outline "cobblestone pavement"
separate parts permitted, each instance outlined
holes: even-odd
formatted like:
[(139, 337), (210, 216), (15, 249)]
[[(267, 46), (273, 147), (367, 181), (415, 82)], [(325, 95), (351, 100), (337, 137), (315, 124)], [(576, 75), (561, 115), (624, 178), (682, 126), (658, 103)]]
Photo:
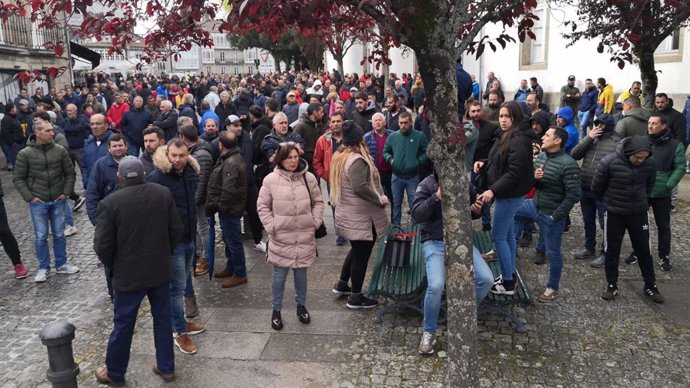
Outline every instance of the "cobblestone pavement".
[[(329, 236), (319, 242), (320, 259), (309, 271), (308, 307), (314, 321), (307, 327), (298, 322), (294, 313), (293, 288), (288, 278), (283, 315), (286, 327), (279, 334), (270, 328), (270, 288), (271, 266), (246, 243), (249, 284), (230, 290), (221, 290), (219, 282), (200, 277), (194, 281), (202, 314), (196, 320), (206, 324), (207, 331), (196, 337), (200, 353), (189, 357), (176, 352), (178, 387), (438, 387), (445, 386), (446, 342), (441, 332), (435, 356), (422, 358), (416, 354), (421, 317), (412, 313), (388, 314), (381, 325), (370, 321), (371, 312), (348, 312), (342, 299), (333, 298), (330, 292), (348, 248), (335, 246), (332, 223), (329, 212)], [(539, 304), (518, 310), (518, 316), (527, 324), (527, 334), (517, 334), (502, 316), (480, 315), (478, 372), (480, 386), (514, 387), (567, 386), (598, 387), (687, 387), (690, 364), (690, 327), (680, 280), (688, 277), (690, 241), (684, 233), (690, 226), (690, 209), (686, 199), (673, 216), (674, 271), (665, 274), (656, 267), (659, 289), (667, 296), (667, 304), (660, 308), (644, 298), (639, 268), (622, 264), (620, 297), (610, 304), (598, 299), (604, 285), (603, 270), (591, 268), (587, 262), (571, 258), (583, 239), (578, 207), (572, 212), (573, 226), (564, 239), (564, 271), (559, 298), (549, 305)], [(13, 188), (10, 174), (2, 171), (6, 208), (30, 275), (26, 280), (15, 280), (7, 257), (0, 258), (0, 346), (4, 351), (0, 361), (0, 387), (49, 387), (45, 377), (48, 356), (37, 335), (44, 325), (58, 318), (66, 319), (78, 326), (73, 351), (81, 369), (79, 384), (86, 387), (97, 386), (92, 371), (104, 362), (104, 351), (112, 324), (111, 306), (106, 294), (103, 274), (92, 251), (92, 229), (83, 210), (74, 214), (79, 233), (67, 239), (69, 260), (81, 268), (79, 275), (54, 275), (43, 285), (32, 282), (36, 267), (33, 245), (33, 234), (28, 209)], [(138, 321), (127, 378), (129, 387), (166, 386), (149, 371), (154, 359), (151, 318), (145, 303)], [(526, 274), (526, 281), (534, 295), (543, 290), (549, 266), (535, 266), (529, 261), (531, 249), (522, 249), (520, 262)], [(690, 198), (690, 179), (686, 179), (680, 193)]]

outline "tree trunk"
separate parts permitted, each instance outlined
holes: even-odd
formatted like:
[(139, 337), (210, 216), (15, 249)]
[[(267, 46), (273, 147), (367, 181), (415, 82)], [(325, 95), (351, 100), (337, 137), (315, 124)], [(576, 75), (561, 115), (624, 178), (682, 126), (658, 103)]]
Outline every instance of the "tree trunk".
[[(438, 173), (442, 190), (442, 199), (446, 264), (446, 287), (448, 306), (447, 332), (449, 348), (447, 387), (477, 387), (476, 301), (472, 261), (471, 221), (469, 207), (469, 180), (465, 166), (463, 141), (455, 144), (447, 138), (456, 132), (458, 125), (457, 102), (457, 85), (454, 66), (456, 58), (455, 39), (448, 39), (455, 36), (461, 24), (466, 22), (467, 15), (450, 8), (454, 5), (444, 0), (430, 0), (419, 3), (415, 33), (403, 42), (415, 51), (432, 117), (432, 140), (427, 151)], [(464, 131), (460, 130), (460, 137), (464, 140)], [(428, 20), (436, 20), (432, 25)]]
[(344, 77), (344, 69), (343, 56), (340, 56), (335, 58), (337, 62), (338, 68), (338, 70), (341, 76)]
[(643, 46), (639, 56), (639, 64), (642, 86), (642, 91), (644, 99), (643, 103), (643, 107), (648, 110), (652, 111), (654, 107), (655, 96), (658, 84), (658, 78), (656, 73), (654, 56), (655, 48), (648, 46)]

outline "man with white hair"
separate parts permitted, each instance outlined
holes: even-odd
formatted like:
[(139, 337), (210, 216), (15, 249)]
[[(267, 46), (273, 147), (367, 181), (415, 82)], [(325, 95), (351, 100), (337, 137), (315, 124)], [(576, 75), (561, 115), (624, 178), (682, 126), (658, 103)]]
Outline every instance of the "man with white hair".
[(211, 111), (214, 111), (216, 107), (220, 102), (220, 98), (218, 95), (218, 89), (215, 85), (210, 87), (210, 92), (204, 97), (204, 101), (206, 101), (209, 103)]
[(166, 142), (173, 138), (177, 135), (177, 124), (178, 114), (173, 108), (172, 103), (168, 100), (163, 100), (160, 104), (160, 110), (161, 114), (158, 119), (159, 120), (154, 121), (153, 125), (160, 128), (164, 131)]
[(220, 92), (220, 102), (214, 109), (215, 114), (219, 117), (219, 123), (225, 123), (226, 119), (231, 115), (237, 115), (237, 109), (234, 103), (231, 99), (230, 93), (226, 91)]
[[(192, 120), (192, 124), (198, 127), (199, 123), (196, 111), (196, 107), (194, 104), (194, 95), (188, 93), (183, 96), (183, 103), (178, 107), (179, 113), (179, 117), (188, 117)], [(177, 128), (180, 128), (179, 124)]]

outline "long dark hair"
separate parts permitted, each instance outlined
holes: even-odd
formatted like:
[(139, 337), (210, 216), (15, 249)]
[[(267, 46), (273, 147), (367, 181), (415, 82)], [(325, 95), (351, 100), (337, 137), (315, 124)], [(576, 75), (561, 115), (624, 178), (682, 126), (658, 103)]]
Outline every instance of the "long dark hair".
[(499, 109), (499, 117), (500, 115), (500, 109), (506, 108), (512, 120), (512, 124), (510, 128), (502, 132), (499, 145), (499, 153), (504, 155), (507, 150), (509, 142), (513, 132), (517, 131), (521, 122), (526, 119), (522, 109), (520, 108), (519, 104), (514, 101), (510, 101), (502, 104)]

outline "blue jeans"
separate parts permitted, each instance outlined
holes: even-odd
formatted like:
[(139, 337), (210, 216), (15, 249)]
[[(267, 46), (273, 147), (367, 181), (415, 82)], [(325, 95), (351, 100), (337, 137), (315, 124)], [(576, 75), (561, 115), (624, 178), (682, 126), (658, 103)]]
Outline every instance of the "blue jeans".
[(586, 129), (589, 123), (590, 117), (591, 115), (589, 111), (584, 111), (586, 112), (579, 111), (578, 113), (578, 117), (580, 122), (580, 126), (582, 134), (582, 138), (586, 137)]
[(544, 237), (546, 251), (549, 261), (550, 272), (547, 287), (558, 291), (563, 264), (561, 252), (561, 243), (565, 225), (565, 218), (557, 221), (553, 220), (550, 215), (539, 212), (535, 205), (533, 200), (529, 199), (524, 202), (515, 215), (516, 233), (520, 232), (520, 225), (529, 220), (537, 222), (540, 228), (540, 232)]
[(74, 224), (72, 208), (69, 204), (67, 200), (65, 200), (65, 212), (64, 210), (65, 218), (65, 225), (69, 225), (73, 226)]
[(500, 260), (501, 271), (503, 279), (509, 281), (513, 281), (513, 273), (515, 272), (517, 247), (514, 217), (517, 210), (521, 205), (524, 200), (523, 196), (508, 198), (499, 198), (495, 200), (495, 207), (492, 230), (492, 236), (496, 248), (496, 252)]
[[(275, 266), (274, 264), (272, 275), (272, 310), (281, 311), (283, 301), (286, 278), (289, 272), (290, 268)], [(307, 268), (293, 268), (294, 278), (294, 285), (296, 294), (295, 299), (297, 306), (305, 306), (307, 290)]]
[[(596, 225), (597, 218), (598, 216), (599, 225), (603, 231), (604, 229), (604, 206), (602, 202), (596, 199), (592, 191), (585, 188), (581, 188), (581, 200), (580, 202), (585, 232), (585, 248), (590, 252), (594, 252), (596, 248), (596, 236), (597, 232)], [(604, 253), (604, 243), (602, 240), (601, 248), (602, 246), (601, 252)]]
[[(438, 318), (440, 310), (443, 291), (445, 286), (445, 259), (444, 242), (441, 240), (428, 240), (423, 243), (423, 251), (425, 258), (427, 279), (428, 283), (424, 300), (424, 311), (423, 330), (427, 332), (435, 334), (438, 326)], [(493, 275), (488, 265), (481, 255), (477, 248), (473, 246), (473, 263), (475, 278), (475, 286), (477, 305), (481, 302), (488, 293), (493, 283)]]
[(50, 202), (46, 202), (30, 203), (30, 210), (35, 236), (35, 249), (40, 269), (50, 269), (50, 254), (48, 244), (49, 224), (53, 237), (53, 246), (55, 258), (55, 268), (59, 268), (67, 262), (66, 245), (66, 239), (64, 235), (65, 223), (65, 204), (66, 200), (57, 200)]
[(172, 320), (172, 326), (177, 334), (181, 334), (186, 333), (186, 322), (184, 314), (184, 302), (183, 298), (186, 285), (187, 279), (191, 272), (191, 267), (195, 252), (195, 241), (178, 243), (171, 256), (171, 279), (169, 287), (170, 297), (170, 308)]
[[(392, 212), (392, 224), (400, 226), (401, 224), (402, 205), (403, 197), (406, 191), (409, 209), (411, 209), (417, 187), (419, 183), (419, 178), (415, 176), (415, 177), (405, 179), (398, 177), (393, 173), (391, 183), (391, 187), (393, 199)], [(415, 223), (413, 219), (411, 223)]]
[(240, 217), (236, 217), (225, 214), (219, 214), (219, 219), (223, 235), (223, 239), (225, 244), (225, 253), (227, 260), (226, 268), (230, 270), (237, 277), (246, 277), (245, 257), (243, 245), (243, 237), (241, 232)]
[(156, 361), (158, 369), (165, 374), (173, 373), (175, 368), (174, 361), (172, 330), (170, 312), (170, 302), (169, 287), (167, 283), (156, 287), (130, 292), (114, 291), (114, 326), (109, 339), (106, 356), (106, 363), (109, 378), (117, 382), (124, 382), (130, 356), (131, 343), (138, 311), (143, 298), (147, 296), (151, 306), (151, 314), (153, 318), (154, 341), (156, 352)]

